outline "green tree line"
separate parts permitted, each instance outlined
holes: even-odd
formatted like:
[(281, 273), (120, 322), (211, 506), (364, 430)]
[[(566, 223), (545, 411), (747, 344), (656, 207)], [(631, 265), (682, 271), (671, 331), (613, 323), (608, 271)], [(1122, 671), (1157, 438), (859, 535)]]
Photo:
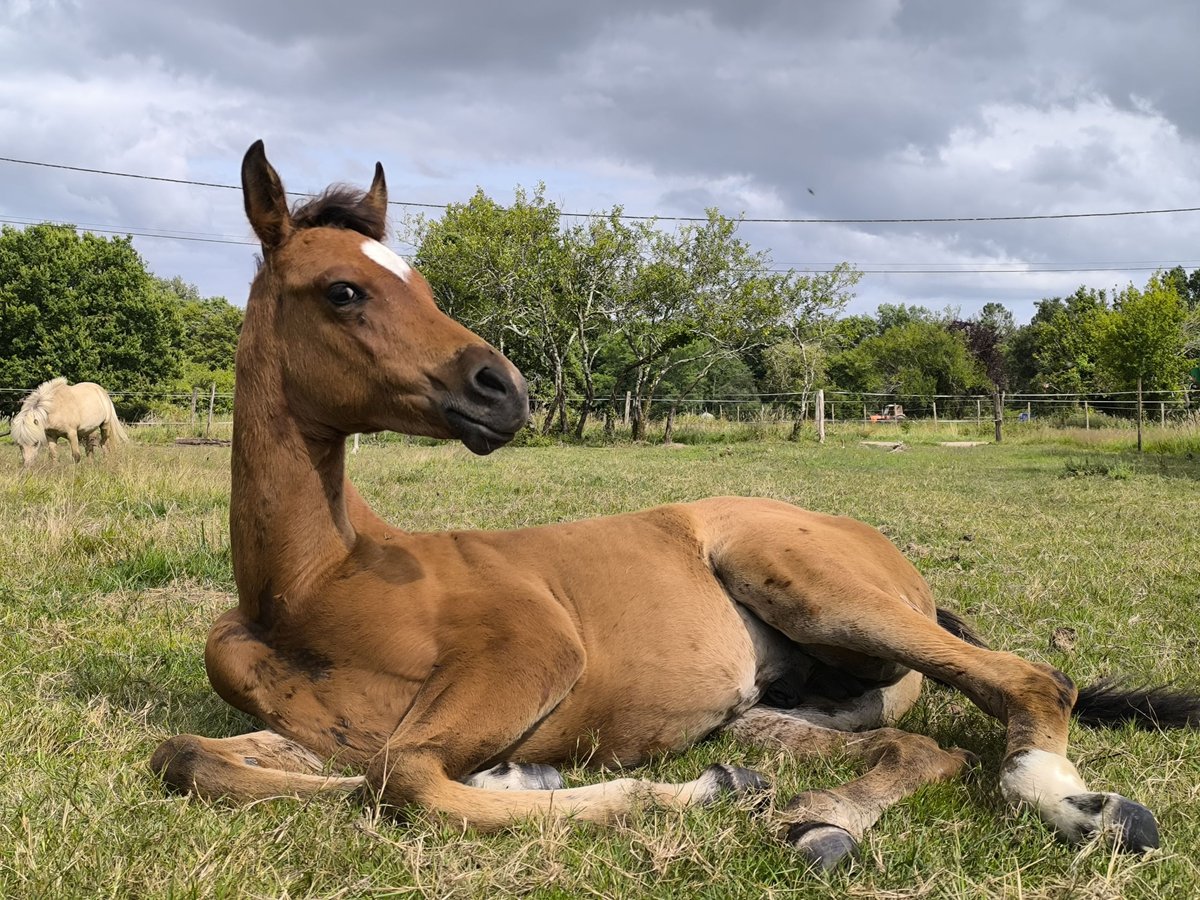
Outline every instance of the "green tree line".
[(243, 312), (220, 297), (202, 298), (196, 288), (178, 278), (162, 279), (151, 274), (128, 237), (105, 238), (64, 225), (42, 224), (19, 229), (5, 225), (0, 232), (0, 389), (0, 413), (11, 415), (26, 392), (49, 378), (64, 376), (72, 382), (95, 381), (113, 393), (120, 415), (135, 419), (168, 402), (173, 393), (190, 393), (194, 385), (217, 384), (219, 393), (232, 391), (234, 354)]
[[(994, 391), (1058, 394), (1120, 392), (1140, 384), (1147, 391), (1180, 389), (1200, 353), (1200, 272), (1176, 267), (1112, 294), (1083, 286), (1067, 297), (1043, 298), (1029, 323), (1019, 326), (1004, 305), (990, 302), (970, 318), (900, 302), (880, 305), (873, 315), (846, 313), (861, 275), (849, 262), (823, 273), (779, 271), (768, 255), (739, 237), (739, 222), (710, 209), (705, 219), (669, 230), (652, 221), (625, 220), (619, 207), (583, 220), (565, 218), (540, 186), (504, 206), (480, 192), (438, 217), (405, 219), (402, 234), (417, 248), (414, 260), (443, 308), (504, 351), (526, 374), (540, 409), (537, 427), (548, 433), (580, 435), (596, 419), (611, 428), (628, 404), (634, 438), (643, 437), (650, 419), (663, 418), (668, 435), (681, 402), (785, 404), (800, 425), (818, 388), (878, 402), (877, 395), (893, 395), (917, 410), (937, 397), (989, 395)], [(154, 277), (127, 238), (80, 234), (70, 226), (47, 224), (0, 230), (0, 389), (0, 411), (10, 415), (24, 392), (51, 377), (98, 381), (115, 394), (121, 414), (134, 419), (215, 382), (219, 394), (232, 393), (234, 354), (243, 312), (222, 297), (205, 298), (186, 281)]]

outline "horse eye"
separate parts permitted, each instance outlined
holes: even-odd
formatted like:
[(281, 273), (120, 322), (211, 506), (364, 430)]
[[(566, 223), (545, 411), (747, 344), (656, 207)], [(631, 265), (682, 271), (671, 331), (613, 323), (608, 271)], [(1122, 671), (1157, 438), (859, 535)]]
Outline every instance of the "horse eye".
[(327, 299), (335, 306), (345, 306), (365, 299), (365, 294), (353, 285), (343, 282), (338, 282), (331, 285), (326, 292)]

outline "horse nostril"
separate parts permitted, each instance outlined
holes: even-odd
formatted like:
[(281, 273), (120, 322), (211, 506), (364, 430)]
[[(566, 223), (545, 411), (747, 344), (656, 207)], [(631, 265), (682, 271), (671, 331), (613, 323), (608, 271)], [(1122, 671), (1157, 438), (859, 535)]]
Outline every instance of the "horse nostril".
[(503, 397), (509, 392), (510, 384), (489, 367), (484, 366), (475, 373), (474, 378), (475, 384), (485, 392)]

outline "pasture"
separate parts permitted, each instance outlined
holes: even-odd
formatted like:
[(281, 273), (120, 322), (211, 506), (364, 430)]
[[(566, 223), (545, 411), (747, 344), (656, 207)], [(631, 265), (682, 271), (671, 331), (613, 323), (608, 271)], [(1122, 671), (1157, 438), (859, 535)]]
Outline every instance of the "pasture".
[[(687, 812), (647, 811), (616, 829), (527, 823), (495, 836), (465, 834), (415, 813), (403, 819), (355, 801), (275, 799), (243, 807), (167, 796), (145, 763), (160, 740), (182, 731), (224, 737), (256, 727), (210, 692), (200, 655), (211, 620), (234, 603), (228, 544), (229, 449), (139, 443), (101, 460), (18, 470), (16, 450), (7, 446), (0, 474), (0, 882), (0, 896), (827, 897), (1180, 897), (1200, 894), (1200, 732), (1072, 729), (1072, 756), (1094, 789), (1120, 791), (1151, 807), (1159, 817), (1164, 849), (1146, 858), (1113, 855), (1096, 844), (1074, 849), (1059, 843), (1031, 812), (1009, 812), (996, 792), (1002, 728), (948, 689), (932, 686), (903, 725), (979, 754), (985, 765), (975, 781), (930, 786), (883, 815), (853, 869), (822, 878), (807, 873), (745, 804), (730, 802)], [(864, 448), (851, 428), (822, 446), (775, 441), (625, 447), (520, 446), (478, 459), (461, 447), (370, 441), (347, 463), (350, 474), (377, 512), (408, 529), (501, 528), (558, 521), (725, 493), (777, 497), (817, 510), (855, 516), (883, 529), (928, 578), (940, 603), (969, 617), (992, 645), (1059, 666), (1082, 684), (1114, 672), (1200, 687), (1200, 462), (1187, 453), (1133, 455), (1095, 431), (1084, 443), (1021, 442), (959, 450), (916, 441), (901, 453)], [(655, 779), (685, 781), (716, 760), (754, 767), (772, 779), (781, 802), (800, 790), (845, 781), (855, 770), (837, 759), (803, 764), (719, 739), (638, 771)], [(582, 769), (565, 772), (569, 784), (590, 783), (603, 775)]]

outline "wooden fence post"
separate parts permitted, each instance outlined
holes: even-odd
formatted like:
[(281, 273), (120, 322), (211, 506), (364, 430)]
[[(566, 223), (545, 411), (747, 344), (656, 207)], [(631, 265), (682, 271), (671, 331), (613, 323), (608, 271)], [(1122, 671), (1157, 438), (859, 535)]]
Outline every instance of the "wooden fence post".
[(1139, 375), (1137, 382), (1137, 449), (1139, 453), (1143, 452), (1143, 408), (1142, 379)]
[(1165, 402), (1160, 400), (1160, 425), (1165, 427)]
[(981, 400), (977, 399), (976, 403), (977, 407), (977, 414), (976, 418), (977, 424), (981, 423), (982, 419), (981, 406)]
[(997, 391), (993, 395), (994, 409), (994, 419), (995, 439), (996, 443), (1002, 442), (1002, 399), (1001, 392)]
[(933, 423), (935, 427), (938, 422), (938, 415), (936, 399), (932, 400), (932, 409)]
[(1084, 402), (1085, 422), (1085, 430), (1090, 430), (1090, 409), (1088, 401), (1085, 398)]
[(209, 436), (213, 422), (216, 388), (215, 381), (211, 383), (211, 388), (205, 436)]
[(825, 440), (825, 428), (824, 393), (823, 389), (818, 389), (816, 402), (817, 406), (817, 417), (818, 439), (819, 443), (823, 444)]

